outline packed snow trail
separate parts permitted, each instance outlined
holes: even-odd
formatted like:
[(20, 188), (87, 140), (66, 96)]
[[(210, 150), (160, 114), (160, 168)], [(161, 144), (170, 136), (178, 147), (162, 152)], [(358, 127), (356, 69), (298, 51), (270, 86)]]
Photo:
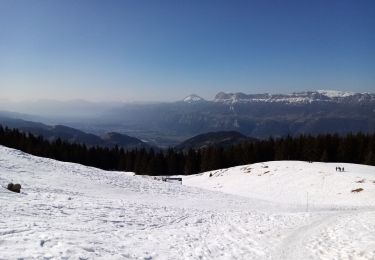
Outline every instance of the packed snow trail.
[(351, 211), (344, 213), (336, 213), (295, 231), (284, 241), (280, 248), (280, 259), (375, 259), (375, 211), (360, 211), (356, 212)]
[[(351, 254), (360, 256), (364, 259), (373, 259), (375, 255), (373, 248), (374, 211), (355, 210), (335, 211), (328, 209), (305, 212), (304, 205), (282, 204), (181, 185), (165, 183), (129, 173), (119, 172), (109, 172), (76, 164), (60, 162), (48, 159), (31, 156), (18, 151), (0, 146), (0, 182), (3, 187), (10, 182), (23, 184), (20, 195), (0, 187), (0, 259), (205, 259), (281, 259), (306, 254), (313, 259), (343, 257)], [(357, 231), (358, 241), (350, 240), (350, 231)], [(338, 217), (334, 222), (326, 224), (325, 220), (331, 216)], [(301, 247), (299, 240), (308, 242)], [(322, 222), (315, 230), (314, 225)]]

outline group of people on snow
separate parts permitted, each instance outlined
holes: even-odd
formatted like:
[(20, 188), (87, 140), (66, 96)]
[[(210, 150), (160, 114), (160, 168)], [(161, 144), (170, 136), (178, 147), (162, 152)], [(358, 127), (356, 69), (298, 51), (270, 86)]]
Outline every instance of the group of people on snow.
[(336, 171), (342, 172), (346, 171), (344, 169), (344, 167), (336, 167)]

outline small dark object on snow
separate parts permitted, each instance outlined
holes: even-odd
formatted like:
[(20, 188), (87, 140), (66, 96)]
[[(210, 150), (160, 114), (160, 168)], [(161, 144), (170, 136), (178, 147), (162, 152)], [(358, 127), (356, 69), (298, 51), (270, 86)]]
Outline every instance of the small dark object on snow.
[(167, 182), (173, 183), (177, 183), (182, 184), (182, 178), (165, 177), (162, 177), (162, 181)]
[(7, 189), (13, 192), (20, 193), (21, 187), (21, 186), (22, 185), (18, 184), (9, 183)]

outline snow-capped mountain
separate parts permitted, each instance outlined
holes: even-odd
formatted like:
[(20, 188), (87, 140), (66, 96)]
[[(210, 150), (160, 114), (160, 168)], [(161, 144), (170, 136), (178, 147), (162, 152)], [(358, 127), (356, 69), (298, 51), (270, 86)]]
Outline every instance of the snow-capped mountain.
[(202, 102), (206, 100), (201, 97), (195, 94), (192, 94), (188, 96), (183, 99), (183, 102), (190, 103)]
[(287, 103), (291, 104), (296, 103), (304, 103), (325, 102), (348, 103), (375, 102), (375, 94), (365, 93), (361, 93), (347, 92), (331, 90), (319, 90), (315, 91), (298, 92), (289, 94), (255, 94), (233, 93), (227, 93), (221, 92), (216, 95), (213, 101), (226, 104), (245, 103), (267, 102), (278, 103)]
[(264, 138), (290, 135), (335, 133), (342, 134), (359, 132), (372, 133), (375, 129), (375, 94), (319, 90), (288, 94), (259, 94), (229, 93), (219, 92), (213, 100), (204, 101), (198, 96), (192, 95), (187, 97), (184, 101), (157, 104), (133, 105), (129, 104), (119, 109), (113, 110), (108, 114), (97, 120), (106, 122), (100, 125), (118, 125), (127, 131), (137, 133), (136, 137), (142, 139), (155, 139), (164, 146), (174, 146), (191, 137), (208, 132), (227, 131), (236, 131), (248, 136), (258, 138)]
[[(226, 169), (190, 176), (183, 176), (183, 185), (162, 182), (148, 176), (135, 176), (131, 173), (109, 171), (32, 156), (13, 149), (0, 146), (0, 212), (0, 259), (247, 259), (375, 259), (375, 213), (374, 209), (375, 181), (374, 167), (361, 165), (296, 162), (268, 162)], [(10, 182), (22, 184), (21, 193), (14, 193), (4, 188)], [(337, 166), (345, 167), (345, 172), (335, 172)]]
[(367, 94), (365, 93), (358, 93), (345, 91), (329, 90), (319, 90), (315, 91), (323, 95), (327, 96), (331, 98), (341, 98), (351, 96), (353, 96), (357, 94)]

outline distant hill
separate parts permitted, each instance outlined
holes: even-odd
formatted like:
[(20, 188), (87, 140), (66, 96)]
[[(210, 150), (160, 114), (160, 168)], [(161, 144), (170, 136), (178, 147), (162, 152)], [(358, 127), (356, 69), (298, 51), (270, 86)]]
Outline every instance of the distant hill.
[(13, 118), (7, 117), (3, 115), (0, 115), (0, 125), (10, 128), (18, 129), (24, 132), (30, 133), (37, 136), (41, 136), (48, 140), (52, 141), (59, 138), (70, 143), (75, 143), (84, 144), (90, 147), (94, 146), (111, 147), (118, 146), (127, 150), (132, 149), (141, 148), (150, 149), (152, 146), (139, 139), (122, 134), (113, 132), (100, 136), (84, 132), (80, 130), (62, 125), (50, 126), (45, 124)]
[(192, 149), (197, 150), (206, 148), (210, 146), (216, 146), (225, 147), (241, 143), (241, 142), (252, 141), (257, 140), (253, 138), (250, 138), (238, 132), (234, 131), (221, 131), (219, 132), (211, 132), (203, 134), (198, 135), (187, 140), (183, 142), (175, 147), (178, 150), (187, 150)]
[[(118, 145), (120, 147), (126, 147), (127, 149), (146, 148), (151, 148), (151, 146), (137, 138), (122, 134), (120, 134), (115, 132), (112, 132), (108, 133), (104, 134), (106, 135), (101, 136), (101, 138), (107, 145), (112, 146)], [(152, 148), (156, 149), (158, 148), (154, 147)]]

